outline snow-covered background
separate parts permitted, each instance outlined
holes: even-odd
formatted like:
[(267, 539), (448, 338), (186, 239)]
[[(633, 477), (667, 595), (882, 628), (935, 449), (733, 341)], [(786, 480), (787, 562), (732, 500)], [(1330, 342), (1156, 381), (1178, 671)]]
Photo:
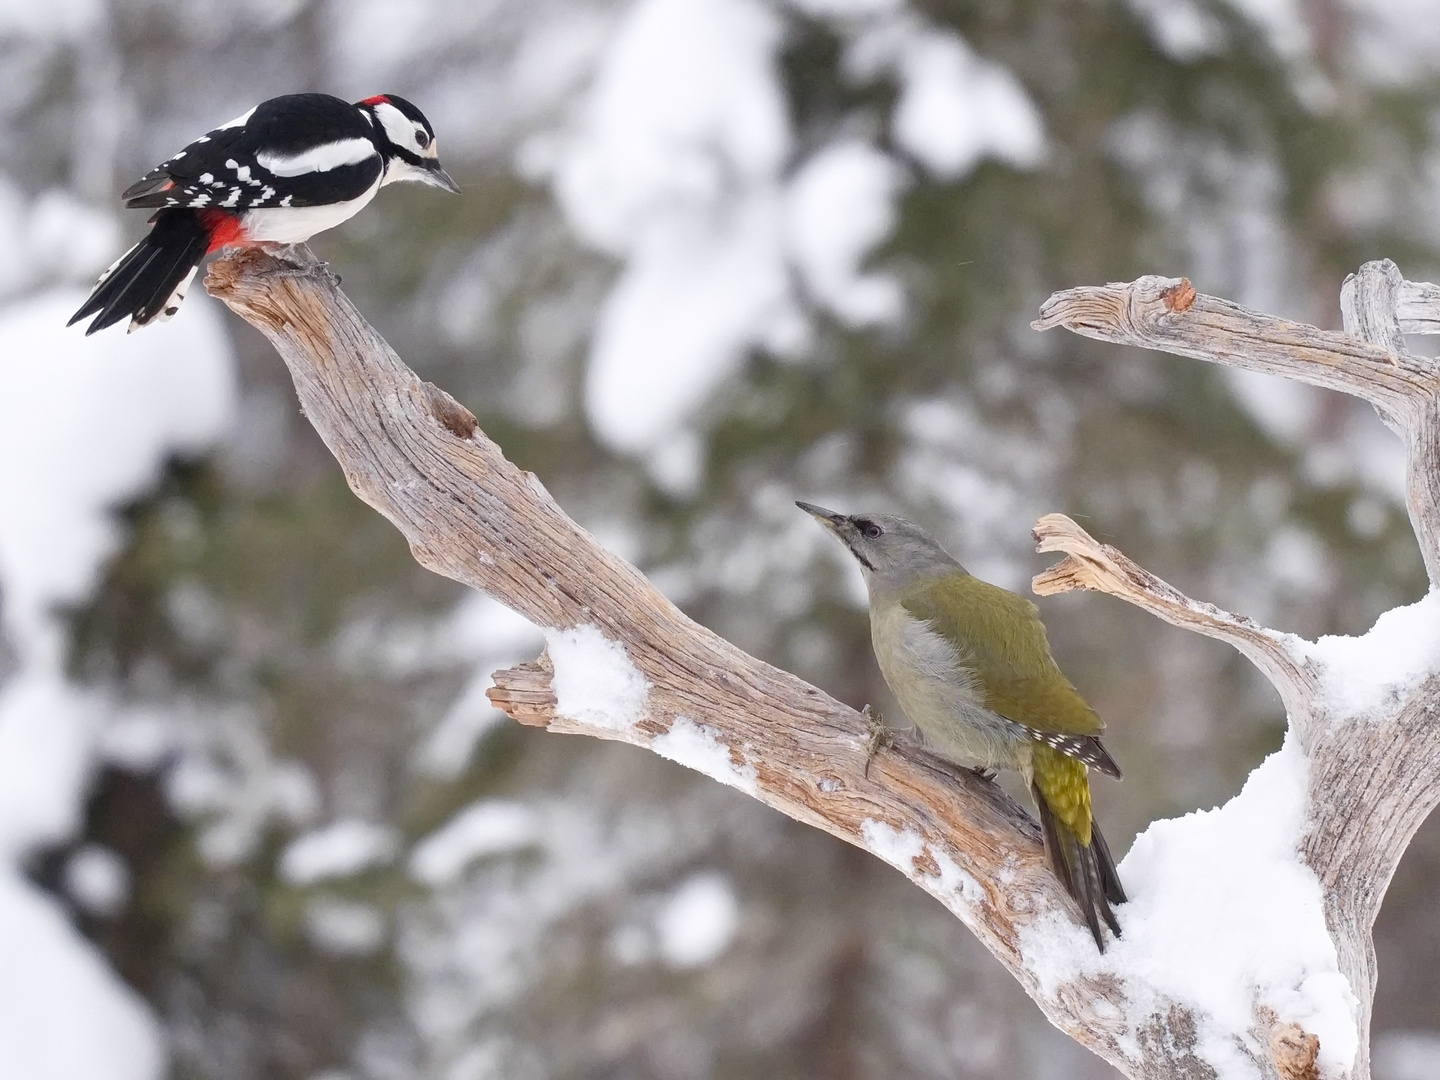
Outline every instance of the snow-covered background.
[[(1417, 600), (1424, 579), (1405, 523), (1400, 449), (1369, 410), (1307, 388), (1031, 333), (1027, 321), (1053, 288), (1164, 272), (1253, 306), (1335, 326), (1340, 278), (1363, 259), (1389, 254), (1410, 277), (1440, 280), (1440, 8), (1431, 0), (1191, 0), (932, 6), (897, 0), (127, 0), (0, 1), (0, 688), (0, 1075), (52, 1080), (649, 1077), (1113, 1077), (1053, 1030), (954, 920), (894, 871), (652, 754), (514, 729), (484, 701), (489, 671), (539, 650), (541, 635), (501, 607), (420, 572), (393, 531), (354, 499), (302, 419), (274, 355), (197, 289), (174, 322), (131, 336), (63, 328), (92, 278), (143, 226), (117, 209), (116, 192), (196, 134), (281, 91), (401, 92), (426, 109), (463, 196), (398, 189), (314, 245), (409, 363), (456, 393), (577, 518), (709, 626), (853, 703), (894, 711), (869, 658), (858, 578), (792, 500), (903, 511), (929, 524), (974, 572), (1016, 589), (1038, 568), (1028, 531), (1040, 513), (1063, 509), (1191, 592), (1308, 636), (1363, 632), (1384, 610)], [(1108, 721), (1126, 783), (1096, 782), (1098, 811), (1118, 849), (1150, 820), (1222, 804), (1282, 738), (1278, 702), (1237, 657), (1098, 598), (1065, 598), (1044, 608), (1060, 660)], [(1440, 833), (1425, 829), (1398, 875), (1378, 928), (1377, 1080), (1440, 1076)]]

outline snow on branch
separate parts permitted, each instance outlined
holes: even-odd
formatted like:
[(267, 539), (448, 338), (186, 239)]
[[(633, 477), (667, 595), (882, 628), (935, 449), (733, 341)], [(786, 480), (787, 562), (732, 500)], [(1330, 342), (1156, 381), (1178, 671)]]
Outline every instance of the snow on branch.
[[(206, 287), (269, 338), (289, 368), (305, 413), (339, 462), (353, 491), (398, 527), (423, 566), (493, 595), (546, 630), (547, 650), (537, 661), (496, 673), (490, 699), (521, 723), (644, 746), (878, 855), (938, 899), (976, 933), (1057, 1026), (1137, 1080), (1368, 1080), (1368, 1024), (1375, 976), (1369, 929), (1399, 855), (1440, 794), (1440, 674), (1435, 673), (1440, 602), (1395, 611), (1365, 639), (1305, 643), (1186, 597), (1056, 514), (1041, 520), (1036, 540), (1067, 558), (1036, 580), (1037, 591), (1089, 588), (1114, 593), (1181, 627), (1231, 642), (1279, 686), (1296, 729), (1225, 807), (1150, 826), (1120, 867), (1132, 900), (1118, 909), (1124, 936), (1100, 955), (1069, 898), (1045, 866), (1035, 824), (996, 786), (902, 744), (871, 758), (868, 720), (800, 679), (760, 662), (687, 618), (636, 571), (568, 519), (537, 479), (508, 462), (466, 409), (406, 367), (303, 248), (298, 265), (252, 250), (214, 263)], [(1187, 281), (1155, 278), (1055, 295), (1036, 324), (1302, 379), (1367, 398), (1411, 440), (1433, 430), (1434, 375), (1404, 350), (1400, 331), (1440, 324), (1440, 290), (1407, 282), (1368, 266), (1349, 288), (1364, 330), (1332, 335), (1198, 295)], [(1434, 475), (1420, 478), (1411, 514), (1425, 510)], [(1412, 441), (1412, 473), (1431, 467)], [(1371, 668), (1359, 690), (1349, 675)]]
[(790, 816), (874, 852), (946, 904), (1021, 981), (1058, 1025), (1112, 1061), (1125, 1062), (1119, 1043), (1124, 997), (1113, 977), (1094, 982), (1081, 975), (1041, 990), (1021, 951), (1022, 934), (1043, 922), (1049, 938), (1094, 950), (1076, 907), (1045, 865), (1037, 827), (998, 787), (902, 745), (871, 759), (868, 719), (793, 676), (760, 662), (684, 616), (635, 569), (606, 550), (565, 515), (537, 478), (509, 463), (465, 408), (407, 368), (313, 260), (301, 266), (249, 249), (213, 263), (205, 287), (268, 337), (290, 369), (304, 413), (338, 460), (353, 491), (399, 528), (422, 566), (491, 594), (546, 630), (547, 650), (538, 661), (496, 673), (491, 701), (522, 723), (639, 745), (739, 789)]
[[(1280, 1076), (1369, 1080), (1369, 1019), (1377, 974), (1371, 933), (1385, 890), (1416, 829), (1440, 800), (1440, 366), (1407, 350), (1404, 334), (1440, 332), (1440, 286), (1406, 281), (1391, 260), (1369, 262), (1342, 284), (1343, 334), (1254, 312), (1196, 291), (1187, 280), (1157, 278), (1056, 292), (1042, 307), (1036, 330), (1064, 327), (1085, 336), (1283, 376), (1369, 400), (1406, 446), (1408, 510), (1433, 589), (1415, 604), (1387, 612), (1365, 636), (1304, 642), (1184, 597), (1059, 515), (1044, 517), (1035, 531), (1042, 550), (1063, 550), (1069, 557), (1034, 581), (1037, 593), (1089, 588), (1117, 595), (1176, 625), (1228, 641), (1259, 666), (1281, 694), (1291, 726), (1284, 748), (1256, 770), (1238, 797), (1212, 815), (1241, 811), (1250, 829), (1271, 829), (1285, 799), (1254, 799), (1257, 784), (1281, 767), (1302, 769), (1303, 799), (1295, 833), (1267, 864), (1273, 870), (1292, 858), (1317, 882), (1331, 953), (1295, 968), (1290, 1016), (1273, 1013), (1273, 998), (1258, 994), (1256, 1016), (1277, 1015), (1298, 1025), (1271, 1030), (1271, 1055)], [(1299, 951), (1257, 942), (1257, 973), (1299, 960)], [(1157, 822), (1139, 838), (1121, 869), (1128, 882), (1139, 852), (1180, 822)], [(1254, 881), (1238, 874), (1234, 891), (1257, 893)], [(1308, 1028), (1296, 1011), (1318, 1006), (1315, 1020)], [(1237, 908), (1236, 919), (1252, 919), (1260, 905)], [(1344, 988), (1326, 973), (1333, 962)]]

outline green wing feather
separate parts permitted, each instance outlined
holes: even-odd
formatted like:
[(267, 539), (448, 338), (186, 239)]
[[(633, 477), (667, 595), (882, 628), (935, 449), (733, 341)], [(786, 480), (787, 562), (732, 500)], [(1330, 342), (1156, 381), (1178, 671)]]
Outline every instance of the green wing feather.
[(1067, 735), (1098, 736), (1104, 729), (1103, 722), (1059, 669), (1052, 656), (1037, 606), (1023, 597), (962, 572), (945, 579), (925, 581), (902, 597), (903, 608), (955, 644), (965, 662), (975, 671), (984, 704), (994, 712), (1035, 731)]
[[(945, 579), (924, 581), (901, 597), (902, 608), (953, 643), (976, 676), (977, 688), (985, 705), (994, 712), (1037, 732), (1096, 739), (1105, 726), (1055, 664), (1037, 607), (1024, 598), (961, 572)], [(1039, 810), (1047, 855), (1054, 871), (1079, 906), (1100, 952), (1105, 949), (1101, 920), (1119, 937), (1120, 927), (1110, 904), (1126, 901), (1107, 844), (1093, 821), (1086, 765), (1042, 740), (1034, 745), (1032, 792)], [(1095, 740), (1100, 766), (1118, 776), (1119, 770)]]

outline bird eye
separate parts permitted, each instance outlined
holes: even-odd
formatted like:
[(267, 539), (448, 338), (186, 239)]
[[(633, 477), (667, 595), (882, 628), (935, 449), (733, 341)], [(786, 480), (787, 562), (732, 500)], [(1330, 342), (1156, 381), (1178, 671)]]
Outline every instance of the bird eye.
[(415, 137), (418, 145), (423, 151), (429, 144), (432, 138), (424, 130), (417, 130)]
[(867, 520), (861, 520), (856, 523), (861, 532), (865, 537), (873, 540), (882, 536), (884, 531), (877, 523)]

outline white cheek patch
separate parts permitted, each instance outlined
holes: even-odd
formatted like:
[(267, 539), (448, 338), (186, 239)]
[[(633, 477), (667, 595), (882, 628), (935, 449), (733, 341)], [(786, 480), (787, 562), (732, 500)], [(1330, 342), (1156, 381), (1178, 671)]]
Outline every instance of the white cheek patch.
[(416, 153), (420, 152), (415, 136), (415, 124), (389, 102), (381, 102), (375, 107), (375, 111), (391, 143)]
[(324, 144), (293, 155), (286, 155), (262, 150), (256, 157), (257, 163), (275, 176), (290, 177), (329, 170), (362, 162), (376, 153), (373, 144), (366, 138), (352, 138)]

